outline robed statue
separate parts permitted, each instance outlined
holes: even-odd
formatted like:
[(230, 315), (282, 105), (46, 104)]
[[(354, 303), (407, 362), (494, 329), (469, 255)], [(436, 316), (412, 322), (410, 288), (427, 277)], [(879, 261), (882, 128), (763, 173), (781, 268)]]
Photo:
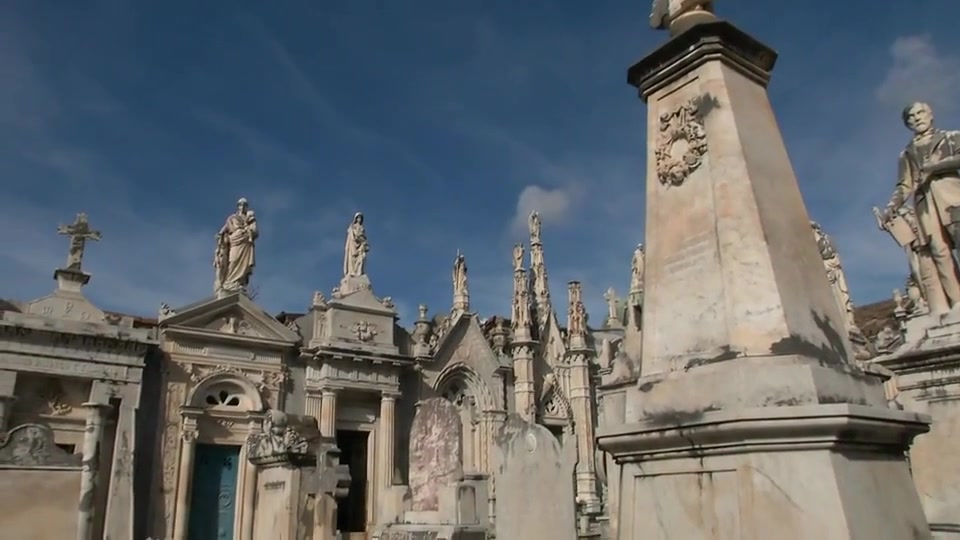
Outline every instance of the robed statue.
[(651, 27), (655, 29), (668, 29), (671, 36), (675, 36), (694, 25), (715, 20), (713, 0), (654, 0), (651, 7), (650, 20)]
[(458, 250), (453, 269), (452, 276), (454, 294), (459, 295), (464, 295), (468, 293), (467, 276), (467, 268), (464, 255)]
[(630, 292), (639, 292), (643, 291), (644, 285), (645, 253), (645, 249), (642, 243), (638, 244), (634, 252), (631, 264), (631, 269)]
[(531, 244), (539, 243), (541, 240), (541, 228), (542, 226), (540, 217), (538, 212), (534, 211), (529, 215), (528, 224)]
[(246, 290), (255, 265), (255, 243), (258, 237), (258, 230), (255, 214), (244, 197), (237, 201), (237, 211), (228, 216), (225, 223), (216, 236), (216, 247), (214, 260), (215, 274), (215, 294), (226, 294)]
[(369, 247), (364, 225), (364, 217), (362, 213), (357, 212), (348, 228), (346, 236), (343, 269), (343, 273), (344, 277), (353, 277), (365, 275), (365, 262)]
[(522, 243), (519, 243), (514, 245), (513, 252), (513, 268), (514, 272), (518, 271), (523, 269), (523, 265), (524, 247)]
[(840, 310), (844, 325), (848, 332), (859, 332), (854, 318), (854, 307), (845, 275), (840, 258), (831, 238), (824, 232), (818, 223), (811, 221), (810, 223), (835, 300)]

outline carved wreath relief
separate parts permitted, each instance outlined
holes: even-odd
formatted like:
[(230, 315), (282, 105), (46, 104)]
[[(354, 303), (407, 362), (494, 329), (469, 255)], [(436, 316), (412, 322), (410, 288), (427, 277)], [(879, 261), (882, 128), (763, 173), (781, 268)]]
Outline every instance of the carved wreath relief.
[(659, 132), (655, 153), (657, 173), (661, 184), (668, 186), (680, 186), (691, 173), (698, 169), (707, 150), (705, 129), (696, 98), (660, 115)]

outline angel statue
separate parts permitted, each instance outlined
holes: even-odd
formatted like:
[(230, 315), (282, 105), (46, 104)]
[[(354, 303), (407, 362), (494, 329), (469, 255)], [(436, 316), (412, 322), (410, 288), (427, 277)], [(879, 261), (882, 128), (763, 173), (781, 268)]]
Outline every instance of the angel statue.
[(240, 198), (237, 203), (237, 211), (228, 216), (225, 223), (216, 236), (216, 246), (214, 262), (215, 272), (215, 293), (220, 294), (228, 294), (233, 292), (246, 290), (251, 275), (255, 264), (255, 242), (258, 237), (258, 228), (254, 212), (250, 209), (246, 198)]

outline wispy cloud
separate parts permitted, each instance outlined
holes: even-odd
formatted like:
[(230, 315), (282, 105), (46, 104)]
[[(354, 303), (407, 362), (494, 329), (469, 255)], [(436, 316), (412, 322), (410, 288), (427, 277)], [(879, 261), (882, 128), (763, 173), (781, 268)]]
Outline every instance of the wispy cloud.
[(545, 226), (564, 223), (569, 216), (573, 202), (575, 188), (571, 187), (563, 188), (548, 189), (535, 185), (531, 185), (524, 188), (519, 195), (516, 207), (516, 211), (512, 219), (511, 230), (514, 234), (521, 235), (528, 230), (528, 220), (531, 213), (535, 211), (539, 213), (540, 219)]
[(890, 48), (892, 63), (882, 82), (875, 91), (876, 98), (883, 104), (902, 107), (914, 101), (926, 101), (941, 112), (953, 112), (957, 104), (957, 96), (960, 85), (960, 58), (938, 51), (930, 35), (903, 36), (895, 40)]

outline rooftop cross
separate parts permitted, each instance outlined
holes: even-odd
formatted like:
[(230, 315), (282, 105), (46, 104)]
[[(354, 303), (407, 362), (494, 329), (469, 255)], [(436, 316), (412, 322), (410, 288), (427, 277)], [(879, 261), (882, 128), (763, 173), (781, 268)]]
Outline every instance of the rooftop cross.
[(81, 271), (82, 260), (85, 247), (86, 240), (100, 241), (101, 237), (101, 232), (90, 228), (86, 213), (78, 213), (75, 222), (69, 225), (59, 225), (57, 234), (70, 236), (70, 246), (67, 258), (67, 264), (65, 269), (70, 270)]

